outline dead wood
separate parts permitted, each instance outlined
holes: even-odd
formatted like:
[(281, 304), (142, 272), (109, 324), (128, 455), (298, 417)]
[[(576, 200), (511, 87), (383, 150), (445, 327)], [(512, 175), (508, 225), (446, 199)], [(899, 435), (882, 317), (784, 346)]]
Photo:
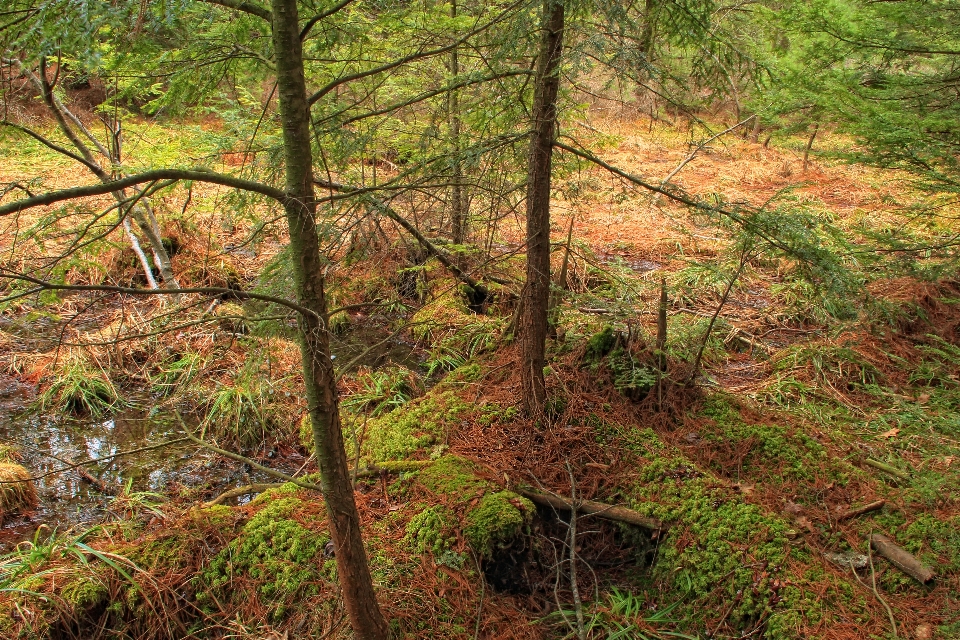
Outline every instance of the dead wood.
[[(643, 516), (639, 513), (629, 508), (589, 501), (580, 501), (575, 509), (582, 515), (592, 515), (613, 521), (622, 522), (643, 528), (658, 534), (667, 528), (661, 520)], [(573, 511), (574, 505), (568, 500), (558, 496), (550, 495), (520, 488), (515, 491), (537, 504), (569, 512)]]
[(898, 469), (890, 465), (868, 458), (865, 460), (865, 464), (895, 477), (905, 480), (909, 480), (910, 476), (905, 472)]
[(838, 517), (837, 520), (841, 521), (857, 517), (871, 512), (880, 510), (885, 504), (885, 500), (879, 500), (858, 508), (849, 510)]
[(881, 534), (872, 534), (870, 538), (870, 543), (875, 550), (902, 571), (925, 585), (934, 579), (936, 575), (934, 571), (924, 565), (914, 556)]

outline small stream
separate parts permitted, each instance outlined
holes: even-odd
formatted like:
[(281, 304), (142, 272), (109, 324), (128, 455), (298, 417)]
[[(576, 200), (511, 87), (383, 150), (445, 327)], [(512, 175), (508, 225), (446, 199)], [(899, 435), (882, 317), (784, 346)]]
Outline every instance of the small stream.
[[(142, 409), (130, 409), (101, 420), (78, 420), (57, 415), (39, 414), (32, 409), (37, 389), (8, 376), (0, 376), (0, 444), (13, 445), (22, 455), (21, 463), (35, 476), (44, 476), (35, 482), (40, 504), (35, 510), (17, 517), (9, 517), (0, 527), (0, 552), (8, 550), (21, 541), (30, 539), (41, 525), (61, 531), (74, 527), (89, 527), (110, 516), (112, 496), (101, 491), (75, 470), (51, 473), (72, 462), (108, 458), (118, 452), (149, 448), (184, 436), (174, 415)], [(181, 488), (198, 489), (210, 497), (245, 483), (271, 481), (265, 474), (249, 473), (243, 463), (225, 459), (186, 442), (114, 458), (84, 468), (114, 492), (120, 492), (129, 481), (132, 491), (153, 492), (167, 496), (176, 495)], [(358, 324), (331, 342), (335, 363), (342, 366), (357, 359), (352, 368), (362, 365), (375, 368), (391, 362), (414, 368), (419, 365), (413, 346), (391, 337), (389, 331), (376, 326)], [(287, 459), (271, 459), (264, 464), (289, 473), (295, 472), (305, 461), (301, 455), (294, 453)], [(140, 406), (149, 405), (148, 397)]]

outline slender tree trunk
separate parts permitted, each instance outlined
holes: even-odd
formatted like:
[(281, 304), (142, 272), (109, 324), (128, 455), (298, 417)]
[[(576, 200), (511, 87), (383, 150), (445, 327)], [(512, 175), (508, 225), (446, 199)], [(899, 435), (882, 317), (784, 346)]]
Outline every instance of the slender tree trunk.
[(809, 155), (818, 132), (819, 128), (819, 123), (814, 123), (812, 131), (804, 151), (802, 166), (802, 171), (807, 171), (808, 167)]
[[(93, 152), (74, 130), (79, 129), (102, 156), (112, 163), (119, 164), (119, 159), (110, 152), (56, 96), (48, 80), (46, 57), (41, 57), (38, 77), (18, 60), (15, 62), (21, 72), (37, 87), (48, 109), (53, 115), (61, 131), (71, 142), (86, 162), (87, 168), (103, 182), (110, 182), (113, 178), (97, 161)], [(144, 200), (134, 205), (129, 212), (145, 235), (166, 288), (178, 289), (179, 285), (175, 278), (169, 256), (162, 244), (161, 233), (155, 215), (147, 202)], [(112, 194), (118, 202), (123, 202), (127, 197), (123, 191)], [(145, 275), (153, 288), (157, 287), (151, 271)], [(127, 229), (130, 238), (134, 238), (132, 230)], [(134, 252), (141, 250), (139, 246), (134, 246)], [(145, 270), (149, 270), (149, 265), (144, 265)], [(179, 297), (175, 295), (174, 300), (178, 301)]]
[(389, 628), (377, 602), (361, 537), (358, 514), (343, 440), (334, 373), (329, 347), (324, 271), (316, 226), (316, 203), (314, 195), (308, 107), (296, 0), (272, 0), (273, 40), (276, 60), (279, 103), (285, 151), (286, 189), (290, 199), (285, 205), (294, 275), (299, 304), (315, 313), (318, 317), (300, 316), (302, 368), (317, 457), (344, 604), (356, 637), (363, 640), (385, 640), (389, 638)]
[(521, 326), (523, 399), (526, 410), (533, 416), (541, 416), (546, 399), (546, 392), (543, 371), (545, 364), (545, 345), (548, 327), (548, 309), (550, 282), (550, 208), (552, 153), (557, 121), (557, 100), (564, 25), (564, 6), (562, 0), (544, 0), (542, 19), (542, 31), (537, 69), (533, 110), (533, 127), (528, 159), (528, 179), (526, 199), (527, 232), (526, 241), (527, 254), (526, 281), (523, 296)]
[[(452, 145), (453, 161), (453, 171), (450, 197), (451, 201), (451, 216), (452, 238), (454, 243), (462, 245), (465, 241), (469, 228), (467, 204), (463, 186), (463, 171), (460, 156), (462, 151), (461, 140), (461, 126), (459, 97), (458, 90), (454, 89), (449, 94), (448, 106), (449, 132)], [(458, 47), (454, 47), (450, 54), (450, 74), (454, 82), (460, 71)], [(457, 0), (451, 0), (451, 18), (457, 18)]]

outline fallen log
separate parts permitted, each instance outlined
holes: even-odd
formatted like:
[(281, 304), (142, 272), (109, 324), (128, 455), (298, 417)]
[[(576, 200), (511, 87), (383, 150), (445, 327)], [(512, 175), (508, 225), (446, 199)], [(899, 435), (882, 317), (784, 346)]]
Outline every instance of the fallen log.
[(870, 543), (874, 550), (885, 558), (902, 571), (924, 584), (930, 583), (936, 576), (935, 572), (921, 563), (917, 558), (881, 534), (872, 534), (870, 538)]
[(272, 489), (282, 487), (286, 483), (258, 483), (246, 485), (222, 493), (212, 500), (203, 503), (202, 507), (207, 508), (218, 505), (229, 499), (238, 497), (244, 495), (255, 493), (260, 493)]
[(885, 500), (879, 500), (858, 508), (849, 510), (837, 517), (838, 521), (841, 521), (857, 517), (861, 515), (882, 509), (885, 504)]
[[(576, 511), (582, 515), (591, 515), (610, 520), (629, 524), (643, 528), (658, 534), (667, 528), (663, 522), (657, 519), (643, 516), (639, 513), (628, 508), (591, 501), (581, 501), (577, 504)], [(541, 493), (526, 489), (518, 488), (516, 492), (537, 504), (565, 511), (573, 511), (573, 504), (568, 500), (558, 496)]]

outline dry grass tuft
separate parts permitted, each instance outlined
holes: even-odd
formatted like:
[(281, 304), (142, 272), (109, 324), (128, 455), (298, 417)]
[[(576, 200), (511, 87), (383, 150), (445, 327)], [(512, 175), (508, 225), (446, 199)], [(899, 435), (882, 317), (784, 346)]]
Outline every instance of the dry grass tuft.
[(32, 474), (22, 466), (14, 463), (0, 462), (0, 523), (7, 516), (35, 506), (37, 502), (37, 497), (35, 489), (30, 479)]

